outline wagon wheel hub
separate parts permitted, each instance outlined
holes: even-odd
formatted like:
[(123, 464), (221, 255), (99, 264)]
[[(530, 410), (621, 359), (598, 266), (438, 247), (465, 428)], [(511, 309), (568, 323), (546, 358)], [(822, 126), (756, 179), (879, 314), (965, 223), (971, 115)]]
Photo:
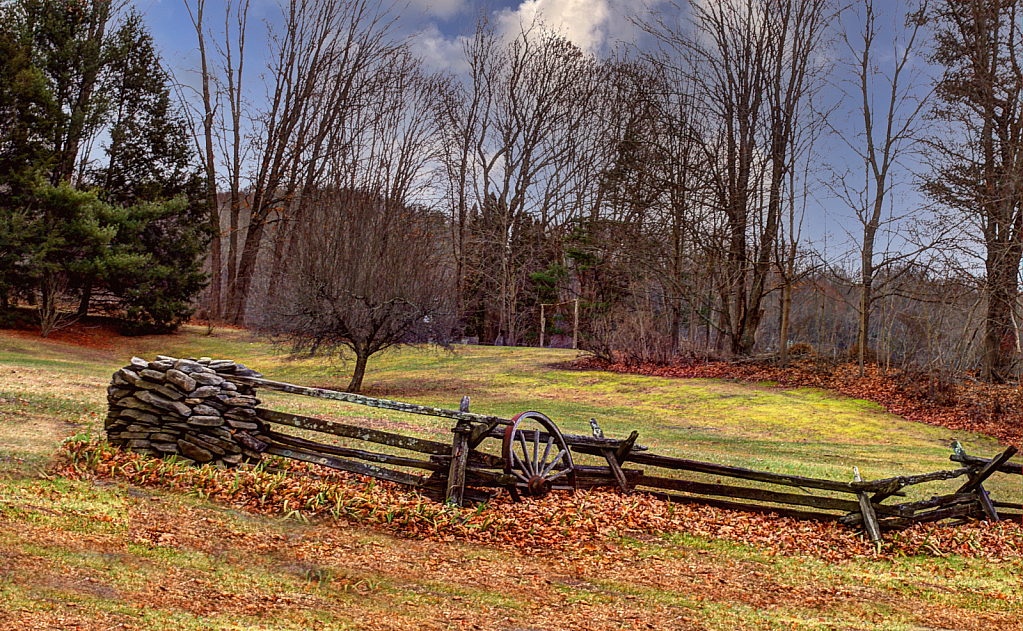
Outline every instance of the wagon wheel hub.
[(548, 480), (539, 476), (532, 476), (529, 480), (527, 487), (530, 495), (534, 497), (544, 497), (551, 491), (553, 484)]

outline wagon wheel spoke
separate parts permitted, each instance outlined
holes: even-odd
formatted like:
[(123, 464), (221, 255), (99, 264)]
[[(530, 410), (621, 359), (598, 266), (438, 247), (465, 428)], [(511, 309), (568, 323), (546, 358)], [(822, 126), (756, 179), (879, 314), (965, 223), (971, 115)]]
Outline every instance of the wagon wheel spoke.
[(553, 469), (561, 460), (567, 452), (563, 449), (547, 466), (540, 475), (543, 476), (547, 476)]
[(523, 456), (521, 462), (527, 474), (533, 474), (537, 473), (533, 470), (532, 463), (529, 459), (529, 450), (524, 433), (519, 431), (518, 437), (522, 447)]
[(559, 478), (571, 473), (573, 471), (567, 468), (562, 470), (561, 470), (554, 474), (547, 477), (546, 480), (548, 481), (552, 481)]
[(534, 472), (540, 471), (539, 454), (540, 433), (539, 429), (534, 429), (532, 442), (533, 446), (533, 452), (532, 463)]
[[(517, 470), (514, 465), (509, 472), (524, 482), (528, 484), (529, 478), (524, 475)], [(512, 457), (514, 461), (518, 463), (518, 469), (525, 469), (521, 461), (516, 454), (512, 451)]]
[[(547, 440), (546, 445), (543, 456), (538, 465), (538, 469), (543, 471), (553, 443), (555, 438), (551, 435), (549, 435)], [(543, 472), (541, 475), (545, 475)]]

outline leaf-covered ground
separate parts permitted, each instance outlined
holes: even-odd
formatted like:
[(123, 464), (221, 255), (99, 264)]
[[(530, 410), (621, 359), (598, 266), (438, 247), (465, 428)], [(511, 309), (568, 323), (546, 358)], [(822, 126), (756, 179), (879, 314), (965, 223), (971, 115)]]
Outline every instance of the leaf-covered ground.
[[(190, 330), (168, 338), (124, 339), (79, 326), (64, 341), (5, 334), (0, 343), (0, 628), (16, 629), (448, 629), (671, 629), (721, 631), (736, 629), (862, 629), (898, 631), (1021, 629), (1023, 562), (1020, 528), (1012, 524), (919, 527), (887, 538), (880, 552), (845, 527), (664, 503), (651, 498), (596, 491), (513, 505), (502, 497), (479, 509), (449, 509), (389, 485), (281, 460), (250, 470), (195, 469), (117, 451), (94, 439), (58, 442), (70, 434), (96, 432), (110, 371), (131, 355), (169, 351), (234, 357), (300, 383), (333, 383), (313, 362), (281, 363), (244, 331), (208, 338)], [(373, 365), (377, 395), (443, 404), (468, 392), (485, 410), (502, 413), (536, 404), (568, 419), (596, 413), (628, 420), (617, 432), (637, 427), (667, 445), (675, 435), (658, 424), (672, 423), (681, 404), (685, 426), (709, 424), (687, 397), (704, 388), (722, 390), (723, 403), (706, 414), (725, 428), (775, 396), (770, 387), (710, 382), (686, 384), (640, 376), (558, 370), (549, 365), (568, 359), (568, 353), (472, 347), (457, 353), (399, 354)], [(947, 434), (858, 408), (871, 425), (865, 444), (888, 444), (880, 435), (901, 439), (899, 458), (910, 471), (947, 457)], [(764, 445), (801, 444), (798, 430), (770, 425), (763, 441), (727, 443), (727, 458), (749, 451), (759, 460)], [(692, 441), (699, 428), (686, 428), (684, 450), (714, 460), (717, 443)], [(784, 395), (806, 394), (825, 419), (840, 401), (818, 391), (785, 391)], [(866, 458), (851, 447), (846, 455), (861, 465)], [(805, 422), (806, 406), (788, 412)], [(749, 380), (787, 382), (754, 373)], [(378, 418), (374, 423), (404, 422), (408, 419)], [(978, 411), (993, 414), (984, 398)], [(636, 409), (637, 400), (658, 404)], [(983, 441), (984, 456), (996, 447)]]
[[(1017, 630), (1020, 598), (1009, 578), (1021, 570), (1012, 560), (951, 562), (927, 558), (891, 564), (881, 560), (824, 564), (811, 557), (766, 557), (688, 537), (676, 540), (631, 533), (593, 545), (561, 548), (558, 541), (540, 548), (515, 549), (425, 538), (392, 538), (340, 519), (304, 525), (300, 520), (254, 519), (201, 502), (182, 502), (179, 495), (126, 488), (95, 480), (51, 489), (54, 500), (67, 501), (98, 488), (125, 496), (121, 512), (112, 516), (83, 509), (54, 510), (20, 522), (20, 528), (0, 514), (0, 595), (8, 606), (0, 609), (0, 627), (15, 629), (164, 629), (189, 630), (262, 629), (497, 629), (503, 631), (649, 629), (699, 631), (745, 629), (882, 629), (886, 631), (971, 630)], [(40, 507), (18, 507), (29, 514)]]
[(856, 531), (836, 523), (820, 523), (668, 502), (639, 493), (628, 497), (608, 489), (552, 496), (515, 503), (505, 496), (475, 508), (450, 508), (421, 497), (403, 487), (303, 463), (275, 458), (259, 467), (224, 470), (209, 466), (199, 468), (147, 457), (91, 440), (65, 443), (66, 456), (54, 472), (72, 479), (96, 475), (122, 480), (139, 487), (157, 487), (190, 493), (248, 511), (305, 518), (331, 518), (375, 525), (403, 538), (469, 542), (515, 548), (532, 555), (551, 549), (567, 551), (592, 549), (625, 535), (656, 536), (680, 535), (713, 537), (747, 545), (768, 556), (799, 554), (834, 562), (861, 557), (892, 558), (917, 555), (940, 556), (951, 555), (998, 560), (1023, 558), (1023, 526), (1009, 522), (979, 522), (957, 526), (919, 525), (905, 531), (889, 534), (880, 553)]
[(514, 504), (501, 499), (477, 509), (450, 509), (391, 485), (279, 459), (253, 469), (194, 468), (121, 451), (94, 440), (67, 441), (49, 480), (19, 487), (0, 502), (0, 592), (12, 606), (0, 609), (0, 628), (93, 629), (529, 629), (677, 629), (688, 631), (747, 629), (1019, 630), (1023, 596), (1016, 587), (1023, 576), (1023, 531), (1013, 524), (917, 527), (889, 540), (879, 554), (856, 533), (841, 527), (664, 503), (654, 499), (597, 491)]

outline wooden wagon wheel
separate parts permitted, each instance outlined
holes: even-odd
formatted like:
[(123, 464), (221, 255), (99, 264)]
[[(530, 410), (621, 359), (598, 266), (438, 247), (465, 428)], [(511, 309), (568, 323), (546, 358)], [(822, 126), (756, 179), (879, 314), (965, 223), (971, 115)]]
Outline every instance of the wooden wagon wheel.
[(570, 451), (561, 433), (551, 419), (538, 412), (532, 411), (518, 414), (512, 420), (512, 424), (507, 426), (504, 434), (502, 455), (505, 463), (505, 472), (516, 477), (516, 484), (508, 487), (515, 501), (519, 501), (519, 489), (533, 497), (544, 497), (551, 491), (555, 481), (561, 481), (568, 486), (575, 487), (574, 468)]

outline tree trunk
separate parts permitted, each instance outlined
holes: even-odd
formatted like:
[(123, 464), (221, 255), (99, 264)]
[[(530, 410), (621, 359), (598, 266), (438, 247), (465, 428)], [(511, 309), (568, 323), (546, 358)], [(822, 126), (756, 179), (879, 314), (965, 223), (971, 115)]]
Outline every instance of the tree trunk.
[[(755, 336), (762, 320), (764, 311), (762, 304), (766, 289), (767, 276), (770, 272), (771, 254), (774, 250), (781, 226), (782, 186), (788, 167), (789, 158), (787, 151), (791, 133), (789, 124), (779, 121), (778, 104), (772, 106), (771, 155), (772, 168), (769, 189), (767, 216), (764, 229), (761, 235), (758, 255), (752, 267), (752, 280), (749, 294), (745, 302), (739, 327), (738, 344), (734, 351), (742, 357), (751, 354), (756, 341)], [(786, 112), (787, 116), (792, 116), (792, 112)]]
[(859, 364), (859, 376), (863, 376), (863, 365), (865, 361), (864, 357), (866, 353), (866, 335), (870, 334), (871, 318), (871, 305), (874, 288), (874, 270), (872, 266), (874, 257), (874, 236), (872, 232), (869, 238), (863, 238), (863, 255), (860, 263), (862, 267), (862, 274), (860, 278), (859, 293), (859, 332), (856, 337), (856, 353)]
[(211, 232), (210, 253), (210, 264), (211, 272), (208, 310), (210, 320), (215, 321), (220, 318), (222, 311), (222, 250), (219, 211), (216, 202), (215, 184), (214, 183), (213, 192), (209, 197), (212, 208), (209, 219)]
[(761, 301), (757, 299), (754, 304), (748, 309), (746, 318), (744, 318), (740, 333), (737, 338), (738, 342), (734, 345), (733, 352), (740, 356), (748, 356), (752, 354), (756, 341), (756, 333), (763, 316), (764, 311), (759, 305)]
[(364, 351), (356, 351), (356, 365), (350, 382), (345, 391), (352, 393), (357, 393), (361, 391), (362, 384), (368, 359), (368, 354)]
[(84, 318), (88, 313), (93, 287), (92, 282), (87, 282), (82, 289), (79, 305), (76, 315), (79, 318)]
[(235, 282), (237, 271), (239, 218), (240, 216), (241, 202), (240, 193), (237, 189), (238, 185), (237, 181), (232, 184), (230, 215), (229, 241), (227, 261), (227, 282), (229, 286)]
[(59, 293), (59, 282), (54, 273), (50, 270), (44, 270), (40, 286), (41, 299), (39, 309), (41, 337), (47, 338), (52, 331), (57, 327), (59, 316), (57, 305), (57, 300)]
[(248, 296), (254, 274), (265, 224), (254, 215), (250, 221), (240, 259), (235, 282), (229, 289), (227, 301), (226, 318), (229, 324), (240, 326), (244, 324)]
[(988, 292), (988, 300), (985, 323), (985, 334), (983, 347), (982, 380), (990, 382), (1004, 382), (1007, 376), (1007, 371), (1011, 369), (1014, 362), (1012, 356), (1015, 349), (1015, 328), (1012, 316), (1012, 310), (1017, 297), (1015, 289), (1015, 274), (1010, 275), (1006, 269), (1003, 273), (996, 273), (989, 283)]
[(203, 16), (205, 7), (205, 0), (200, 0), (197, 4), (193, 23), (197, 34), (197, 42), (200, 55), (203, 108), (203, 165), (206, 176), (206, 194), (208, 209), (208, 222), (211, 233), (210, 256), (211, 277), (210, 282), (209, 302), (207, 307), (210, 320), (216, 320), (221, 316), (222, 299), (221, 295), (222, 283), (222, 254), (220, 212), (217, 195), (216, 172), (213, 131), (214, 117), (214, 108), (210, 83), (211, 77), (205, 45), (205, 36)]
[(678, 298), (671, 296), (670, 309), (670, 323), (671, 331), (670, 338), (672, 347), (671, 350), (671, 356), (673, 357), (678, 354), (681, 347), (682, 337), (682, 320), (681, 305)]
[(721, 300), (721, 305), (718, 311), (718, 326), (715, 345), (716, 350), (720, 353), (725, 353), (725, 345), (731, 338), (732, 329), (727, 307), (727, 296), (723, 296)]
[(781, 299), (781, 319), (779, 335), (780, 353), (780, 361), (783, 368), (788, 366), (788, 334), (790, 322), (790, 316), (792, 300), (792, 282), (790, 278), (786, 278), (786, 282), (783, 284)]
[(696, 344), (695, 342), (697, 333), (697, 323), (698, 313), (695, 299), (690, 303), (689, 310), (688, 332), (687, 333), (690, 346), (690, 351), (694, 349)]
[(71, 184), (77, 163), (78, 152), (86, 135), (90, 108), (99, 107), (93, 100), (93, 94), (96, 88), (103, 63), (103, 42), (106, 24), (109, 16), (109, 7), (104, 2), (96, 2), (88, 16), (88, 48), (81, 53), (77, 61), (82, 69), (81, 82), (76, 87), (78, 91), (75, 100), (72, 104), (68, 122), (64, 137), (57, 141), (58, 157), (51, 180), (55, 184), (62, 180)]

